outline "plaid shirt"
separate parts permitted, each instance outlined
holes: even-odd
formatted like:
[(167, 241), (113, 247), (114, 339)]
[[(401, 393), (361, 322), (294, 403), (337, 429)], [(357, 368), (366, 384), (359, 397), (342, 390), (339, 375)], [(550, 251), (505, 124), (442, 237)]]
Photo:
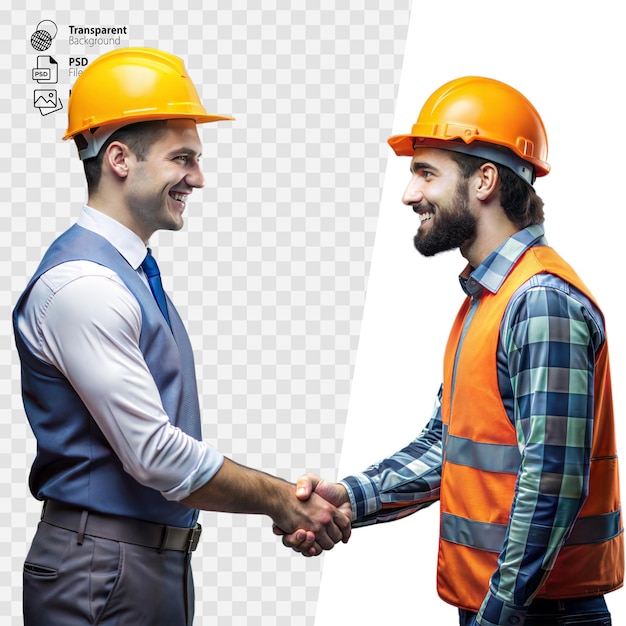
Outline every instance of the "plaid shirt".
[[(509, 303), (502, 322), (497, 356), (498, 384), (503, 402), (516, 433), (523, 460), (506, 536), (499, 562), (477, 620), (482, 626), (505, 625), (515, 615), (520, 626), (524, 623), (526, 610), (544, 581), (587, 496), (593, 417), (593, 384), (595, 355), (605, 341), (604, 324), (600, 311), (582, 294), (555, 275), (541, 274), (529, 280)], [(442, 455), (441, 388), (430, 421), (416, 439), (400, 451), (365, 470), (342, 480), (350, 496), (355, 527), (399, 519), (429, 505), (439, 498)], [(468, 268), (459, 279), (474, 308), (485, 291), (497, 292), (517, 260), (529, 247), (546, 244), (543, 227), (535, 225), (518, 232), (507, 240), (476, 269)]]

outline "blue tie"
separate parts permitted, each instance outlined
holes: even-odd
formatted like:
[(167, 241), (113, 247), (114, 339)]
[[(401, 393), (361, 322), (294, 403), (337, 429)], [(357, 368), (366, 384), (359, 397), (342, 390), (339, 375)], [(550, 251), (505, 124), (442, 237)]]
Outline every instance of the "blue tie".
[(147, 254), (141, 266), (145, 273), (151, 290), (156, 301), (160, 309), (168, 324), (171, 328), (164, 290), (162, 285), (160, 273), (157, 263), (153, 256), (152, 256), (150, 248), (147, 248)]

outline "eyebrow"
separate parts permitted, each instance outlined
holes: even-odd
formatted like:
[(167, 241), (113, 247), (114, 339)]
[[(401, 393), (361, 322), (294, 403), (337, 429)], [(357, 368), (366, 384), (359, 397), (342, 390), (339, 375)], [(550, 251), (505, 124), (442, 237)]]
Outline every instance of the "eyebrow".
[(175, 148), (169, 151), (168, 155), (178, 155), (183, 154), (188, 155), (192, 155), (200, 157), (202, 153), (195, 150), (189, 147), (181, 146), (183, 147)]
[(422, 162), (416, 161), (411, 163), (410, 168), (410, 173), (415, 173), (422, 169), (427, 169), (432, 170), (436, 172), (440, 172), (438, 168), (427, 162)]

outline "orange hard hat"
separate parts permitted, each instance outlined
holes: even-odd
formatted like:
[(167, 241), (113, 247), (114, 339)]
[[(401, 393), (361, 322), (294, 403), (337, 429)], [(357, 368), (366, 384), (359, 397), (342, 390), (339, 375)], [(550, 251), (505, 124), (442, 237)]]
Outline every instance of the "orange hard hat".
[(510, 86), (494, 79), (471, 76), (452, 80), (435, 91), (428, 99), (421, 110), (410, 134), (393, 136), (387, 141), (398, 156), (413, 156), (416, 147), (433, 147), (471, 154), (508, 166), (531, 185), (536, 177), (547, 175), (550, 170), (547, 160), (548, 144), (546, 131), (538, 112), (526, 97)]
[(70, 95), (68, 109), (68, 127), (63, 140), (83, 136), (77, 143), (80, 159), (96, 156), (101, 146), (112, 133), (121, 127), (135, 122), (165, 119), (190, 119), (200, 123), (235, 119), (227, 116), (208, 114), (201, 102), (193, 83), (188, 76), (183, 62), (179, 57), (156, 49), (140, 47), (120, 48), (104, 54), (91, 62), (77, 79)]

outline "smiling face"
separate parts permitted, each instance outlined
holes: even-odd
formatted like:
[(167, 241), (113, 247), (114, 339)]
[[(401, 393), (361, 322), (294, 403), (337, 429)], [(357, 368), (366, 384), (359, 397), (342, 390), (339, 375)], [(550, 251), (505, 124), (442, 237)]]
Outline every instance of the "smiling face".
[(204, 179), (198, 163), (202, 148), (195, 122), (188, 120), (169, 120), (165, 130), (150, 147), (142, 160), (130, 151), (126, 162), (128, 172), (124, 186), (124, 197), (129, 227), (146, 242), (156, 230), (180, 230), (184, 224), (183, 215), (189, 196), (194, 188), (204, 187)]
[(463, 179), (457, 165), (445, 150), (426, 148), (418, 148), (411, 161), (411, 179), (401, 199), (407, 206), (411, 206), (420, 219), (420, 225), (414, 240), (415, 248), (425, 256), (431, 256), (449, 250), (460, 248), (476, 236), (477, 222), (469, 207), (470, 203), (467, 179)]

